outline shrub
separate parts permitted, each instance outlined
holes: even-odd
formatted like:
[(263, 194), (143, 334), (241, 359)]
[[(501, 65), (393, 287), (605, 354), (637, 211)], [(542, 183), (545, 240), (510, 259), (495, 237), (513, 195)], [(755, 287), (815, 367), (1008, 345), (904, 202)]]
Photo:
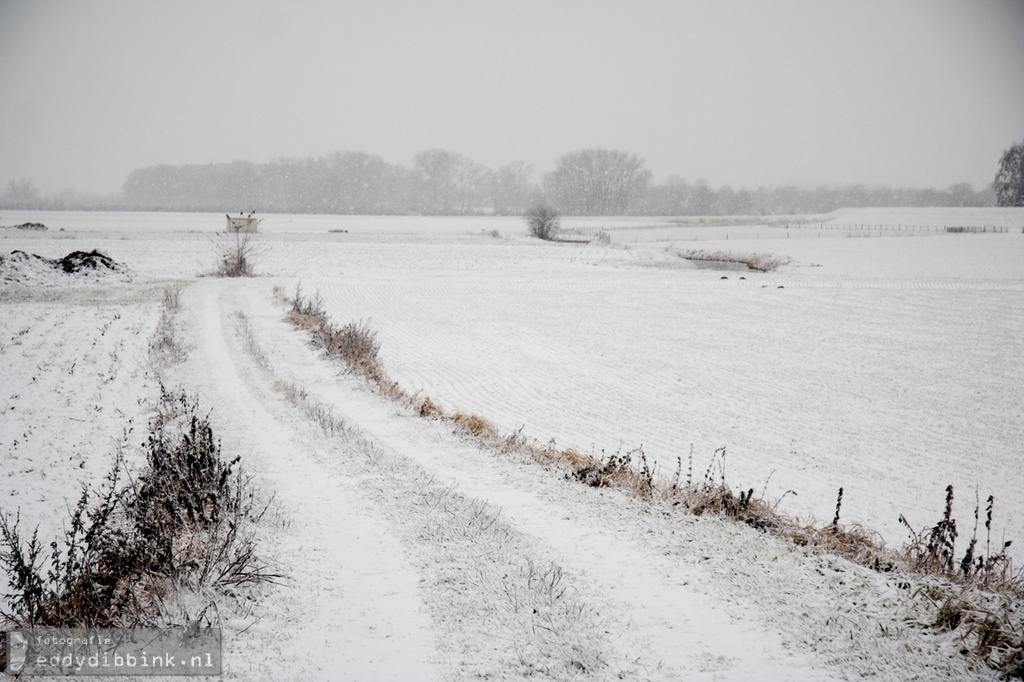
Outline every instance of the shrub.
[(234, 240), (219, 244), (219, 263), (214, 275), (221, 277), (253, 277), (255, 263), (259, 251), (257, 243), (251, 239), (252, 235), (248, 233), (241, 233), (235, 232)]
[(324, 349), (327, 354), (344, 362), (352, 372), (363, 375), (392, 397), (399, 398), (405, 397), (395, 383), (388, 380), (381, 365), (378, 355), (380, 347), (376, 332), (365, 321), (351, 322), (341, 327), (335, 326), (328, 317), (323, 307), (323, 301), (319, 294), (312, 298), (304, 297), (301, 287), (297, 287), (288, 316), (289, 321), (295, 326), (310, 333), (315, 343)]
[[(119, 496), (115, 468), (103, 491), (98, 494), (83, 490), (64, 535), (62, 548), (58, 540), (51, 541), (49, 557), (45, 557), (36, 530), (25, 545), (20, 536), (20, 514), (12, 520), (0, 512), (0, 563), (9, 575), (9, 611), (0, 612), (5, 620), (21, 626), (115, 626), (135, 619), (131, 595), (124, 590), (120, 576), (125, 564), (117, 554), (125, 539), (125, 530), (114, 522)], [(94, 504), (93, 496), (100, 498)]]
[(528, 209), (524, 217), (526, 221), (531, 235), (544, 240), (552, 240), (556, 237), (560, 224), (560, 217), (557, 211), (551, 207), (545, 204), (537, 204)]
[(347, 323), (339, 329), (335, 329), (325, 337), (325, 347), (352, 367), (366, 371), (377, 368), (378, 362), (378, 356), (380, 345), (376, 332), (364, 321)]
[(19, 531), (20, 515), (12, 519), (0, 512), (0, 565), (10, 577), (9, 611), (0, 611), (2, 619), (22, 627), (50, 626), (121, 627), (157, 623), (166, 594), (177, 587), (205, 593), (212, 589), (271, 581), (279, 576), (269, 572), (256, 555), (255, 539), (244, 530), (262, 516), (249, 483), (234, 468), (238, 461), (222, 462), (220, 448), (207, 418), (199, 413), (197, 403), (182, 393), (174, 395), (161, 389), (161, 400), (145, 447), (147, 467), (127, 485), (120, 478), (127, 468), (120, 450), (105, 483), (98, 492), (84, 488), (61, 542), (54, 540), (46, 558), (36, 531), (25, 544)]
[(208, 530), (229, 513), (235, 511), (231, 492), (232, 470), (239, 458), (226, 463), (221, 460), (220, 445), (207, 418), (198, 413), (198, 404), (182, 393), (176, 396), (165, 393), (162, 397), (162, 408), (152, 423), (146, 447), (147, 468), (138, 478), (132, 495), (126, 506), (139, 536), (150, 540), (145, 544), (151, 551), (145, 560), (149, 569), (165, 572), (173, 566), (173, 541), (187, 529), (195, 527)]

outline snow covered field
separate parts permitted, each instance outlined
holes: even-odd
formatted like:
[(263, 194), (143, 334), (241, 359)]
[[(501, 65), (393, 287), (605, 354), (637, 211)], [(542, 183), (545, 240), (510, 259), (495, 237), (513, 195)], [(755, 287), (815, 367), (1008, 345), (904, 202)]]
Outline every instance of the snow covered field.
[[(907, 595), (884, 578), (831, 557), (811, 556), (778, 540), (712, 520), (653, 518), (619, 493), (582, 488), (532, 464), (504, 461), (392, 406), (320, 358), (283, 321), (271, 289), (319, 291), (333, 320), (366, 320), (379, 334), (383, 364), (394, 380), (450, 409), (482, 414), (502, 429), (597, 455), (641, 447), (665, 477), (692, 454), (695, 475), (701, 476), (716, 448), (726, 447), (726, 481), (784, 499), (780, 509), (803, 518), (832, 519), (837, 488), (844, 487), (842, 521), (876, 529), (891, 546), (902, 543), (901, 512), (919, 529), (940, 519), (946, 485), (953, 484), (961, 533), (969, 533), (976, 497), (995, 496), (994, 540), (1024, 541), (1024, 210), (973, 210), (841, 212), (832, 218), (850, 224), (1006, 225), (1009, 234), (926, 234), (858, 238), (768, 226), (677, 227), (663, 219), (573, 219), (566, 227), (609, 233), (610, 245), (551, 244), (529, 239), (519, 219), (267, 216), (259, 242), (258, 278), (230, 281), (196, 277), (212, 270), (224, 215), (4, 212), (0, 226), (42, 221), (49, 232), (0, 231), (0, 255), (20, 250), (52, 258), (95, 248), (129, 267), (133, 282), (0, 287), (0, 445), (5, 475), (0, 504), (54, 533), (80, 482), (102, 477), (125, 427), (142, 422), (156, 390), (145, 357), (164, 283), (186, 283), (179, 329), (190, 358), (172, 374), (211, 408), (226, 450), (236, 451), (278, 501), (268, 544), (292, 580), (236, 619), (224, 652), (236, 679), (328, 679), (339, 669), (356, 678), (505, 677), (699, 679), (826, 679), (870, 673), (884, 679), (987, 677), (956, 655), (956, 643), (904, 625)], [(349, 439), (323, 435), (280, 399), (270, 373), (299, 383), (353, 427)], [(704, 270), (676, 255), (699, 239), (701, 249), (787, 256), (791, 263), (772, 273)], [(527, 592), (555, 565), (578, 611)], [(246, 354), (237, 331), (237, 312), (245, 314), (273, 369), (259, 369)], [(482, 531), (464, 531), (492, 511), (496, 519)]]

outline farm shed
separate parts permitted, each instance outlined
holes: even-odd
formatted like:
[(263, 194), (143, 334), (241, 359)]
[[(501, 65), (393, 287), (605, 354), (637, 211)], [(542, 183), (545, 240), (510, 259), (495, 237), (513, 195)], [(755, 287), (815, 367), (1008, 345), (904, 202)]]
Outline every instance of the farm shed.
[(227, 226), (226, 231), (230, 233), (236, 233), (240, 232), (253, 233), (258, 232), (259, 225), (262, 219), (254, 217), (252, 213), (247, 216), (240, 215), (235, 217), (226, 214), (227, 218)]

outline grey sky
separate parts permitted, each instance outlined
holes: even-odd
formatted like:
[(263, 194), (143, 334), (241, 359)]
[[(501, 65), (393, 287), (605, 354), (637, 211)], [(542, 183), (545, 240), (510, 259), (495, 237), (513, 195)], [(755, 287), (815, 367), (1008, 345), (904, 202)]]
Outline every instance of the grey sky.
[(182, 164), (315, 156), (342, 150), (366, 151), (409, 166), (416, 151), (438, 147), (460, 152), (492, 168), (520, 158), (536, 165), (538, 178), (563, 153), (592, 145), (638, 153), (660, 180), (672, 173), (733, 187), (838, 182), (943, 187), (962, 180), (980, 186), (991, 182), (1001, 150), (1024, 138), (1024, 0), (828, 1), (481, 0), (289, 2), (194, 0), (0, 0), (0, 192), (11, 178), (30, 178), (44, 191), (115, 192), (133, 168), (162, 163)]

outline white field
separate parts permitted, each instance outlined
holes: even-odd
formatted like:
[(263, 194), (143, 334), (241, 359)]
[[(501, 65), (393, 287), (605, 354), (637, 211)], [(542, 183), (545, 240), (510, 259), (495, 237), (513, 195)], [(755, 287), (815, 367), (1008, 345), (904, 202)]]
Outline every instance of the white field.
[[(223, 215), (4, 212), (0, 226), (43, 221), (48, 233), (0, 230), (0, 255), (17, 249), (49, 257), (96, 248), (132, 269), (134, 284), (0, 287), (0, 449), (5, 477), (0, 502), (5, 513), (16, 507), (47, 537), (57, 531), (80, 481), (97, 481), (130, 418), (138, 426), (156, 390), (144, 356), (163, 283), (188, 284), (179, 332), (192, 351), (174, 377), (212, 406), (226, 450), (240, 453), (278, 501), (277, 559), (294, 578), (290, 588), (268, 594), (261, 613), (242, 617), (225, 650), (236, 678), (410, 677), (572, 676), (556, 664), (575, 639), (508, 644), (520, 621), (487, 610), (453, 621), (452, 567), (478, 555), (436, 538), (436, 504), (402, 506), (419, 479), (500, 512), (504, 536), (472, 540), (501, 549), (464, 589), (488, 604), (488, 570), (507, 576), (521, 558), (560, 565), (579, 600), (605, 620), (578, 619), (578, 636), (604, 651), (603, 668), (585, 646), (577, 652), (591, 676), (716, 679), (822, 679), (873, 673), (887, 679), (988, 676), (959, 660), (954, 643), (906, 630), (879, 638), (878, 623), (898, 622), (899, 597), (881, 576), (725, 524), (694, 520), (677, 527), (645, 519), (622, 496), (581, 488), (535, 466), (499, 461), (432, 425), (396, 411), (318, 358), (284, 323), (270, 292), (274, 285), (320, 292), (335, 321), (369, 320), (381, 339), (383, 363), (393, 379), (451, 409), (480, 413), (501, 428), (599, 455), (641, 447), (665, 477), (693, 452), (694, 477), (702, 477), (715, 448), (726, 447), (726, 481), (783, 500), (780, 508), (801, 518), (831, 521), (837, 488), (844, 487), (842, 521), (875, 528), (891, 546), (902, 543), (901, 512), (919, 529), (940, 519), (946, 484), (954, 484), (961, 534), (971, 532), (975, 497), (996, 496), (993, 541), (1024, 538), (1024, 210), (844, 211), (830, 217), (835, 224), (1003, 225), (1009, 234), (862, 231), (871, 238), (845, 238), (850, 231), (760, 226), (678, 227), (666, 219), (573, 219), (567, 228), (609, 233), (611, 245), (545, 244), (528, 238), (519, 219), (266, 216), (257, 278), (237, 282), (196, 278), (212, 268)], [(354, 448), (315, 434), (245, 359), (232, 322), (235, 311), (245, 311), (279, 375), (300, 380), (388, 459), (392, 478), (382, 483), (362, 455), (342, 466), (332, 453)], [(790, 256), (793, 262), (773, 274), (706, 271), (676, 257), (675, 250), (693, 248)], [(823, 564), (847, 578), (817, 586)], [(323, 631), (333, 654), (302, 638)]]

